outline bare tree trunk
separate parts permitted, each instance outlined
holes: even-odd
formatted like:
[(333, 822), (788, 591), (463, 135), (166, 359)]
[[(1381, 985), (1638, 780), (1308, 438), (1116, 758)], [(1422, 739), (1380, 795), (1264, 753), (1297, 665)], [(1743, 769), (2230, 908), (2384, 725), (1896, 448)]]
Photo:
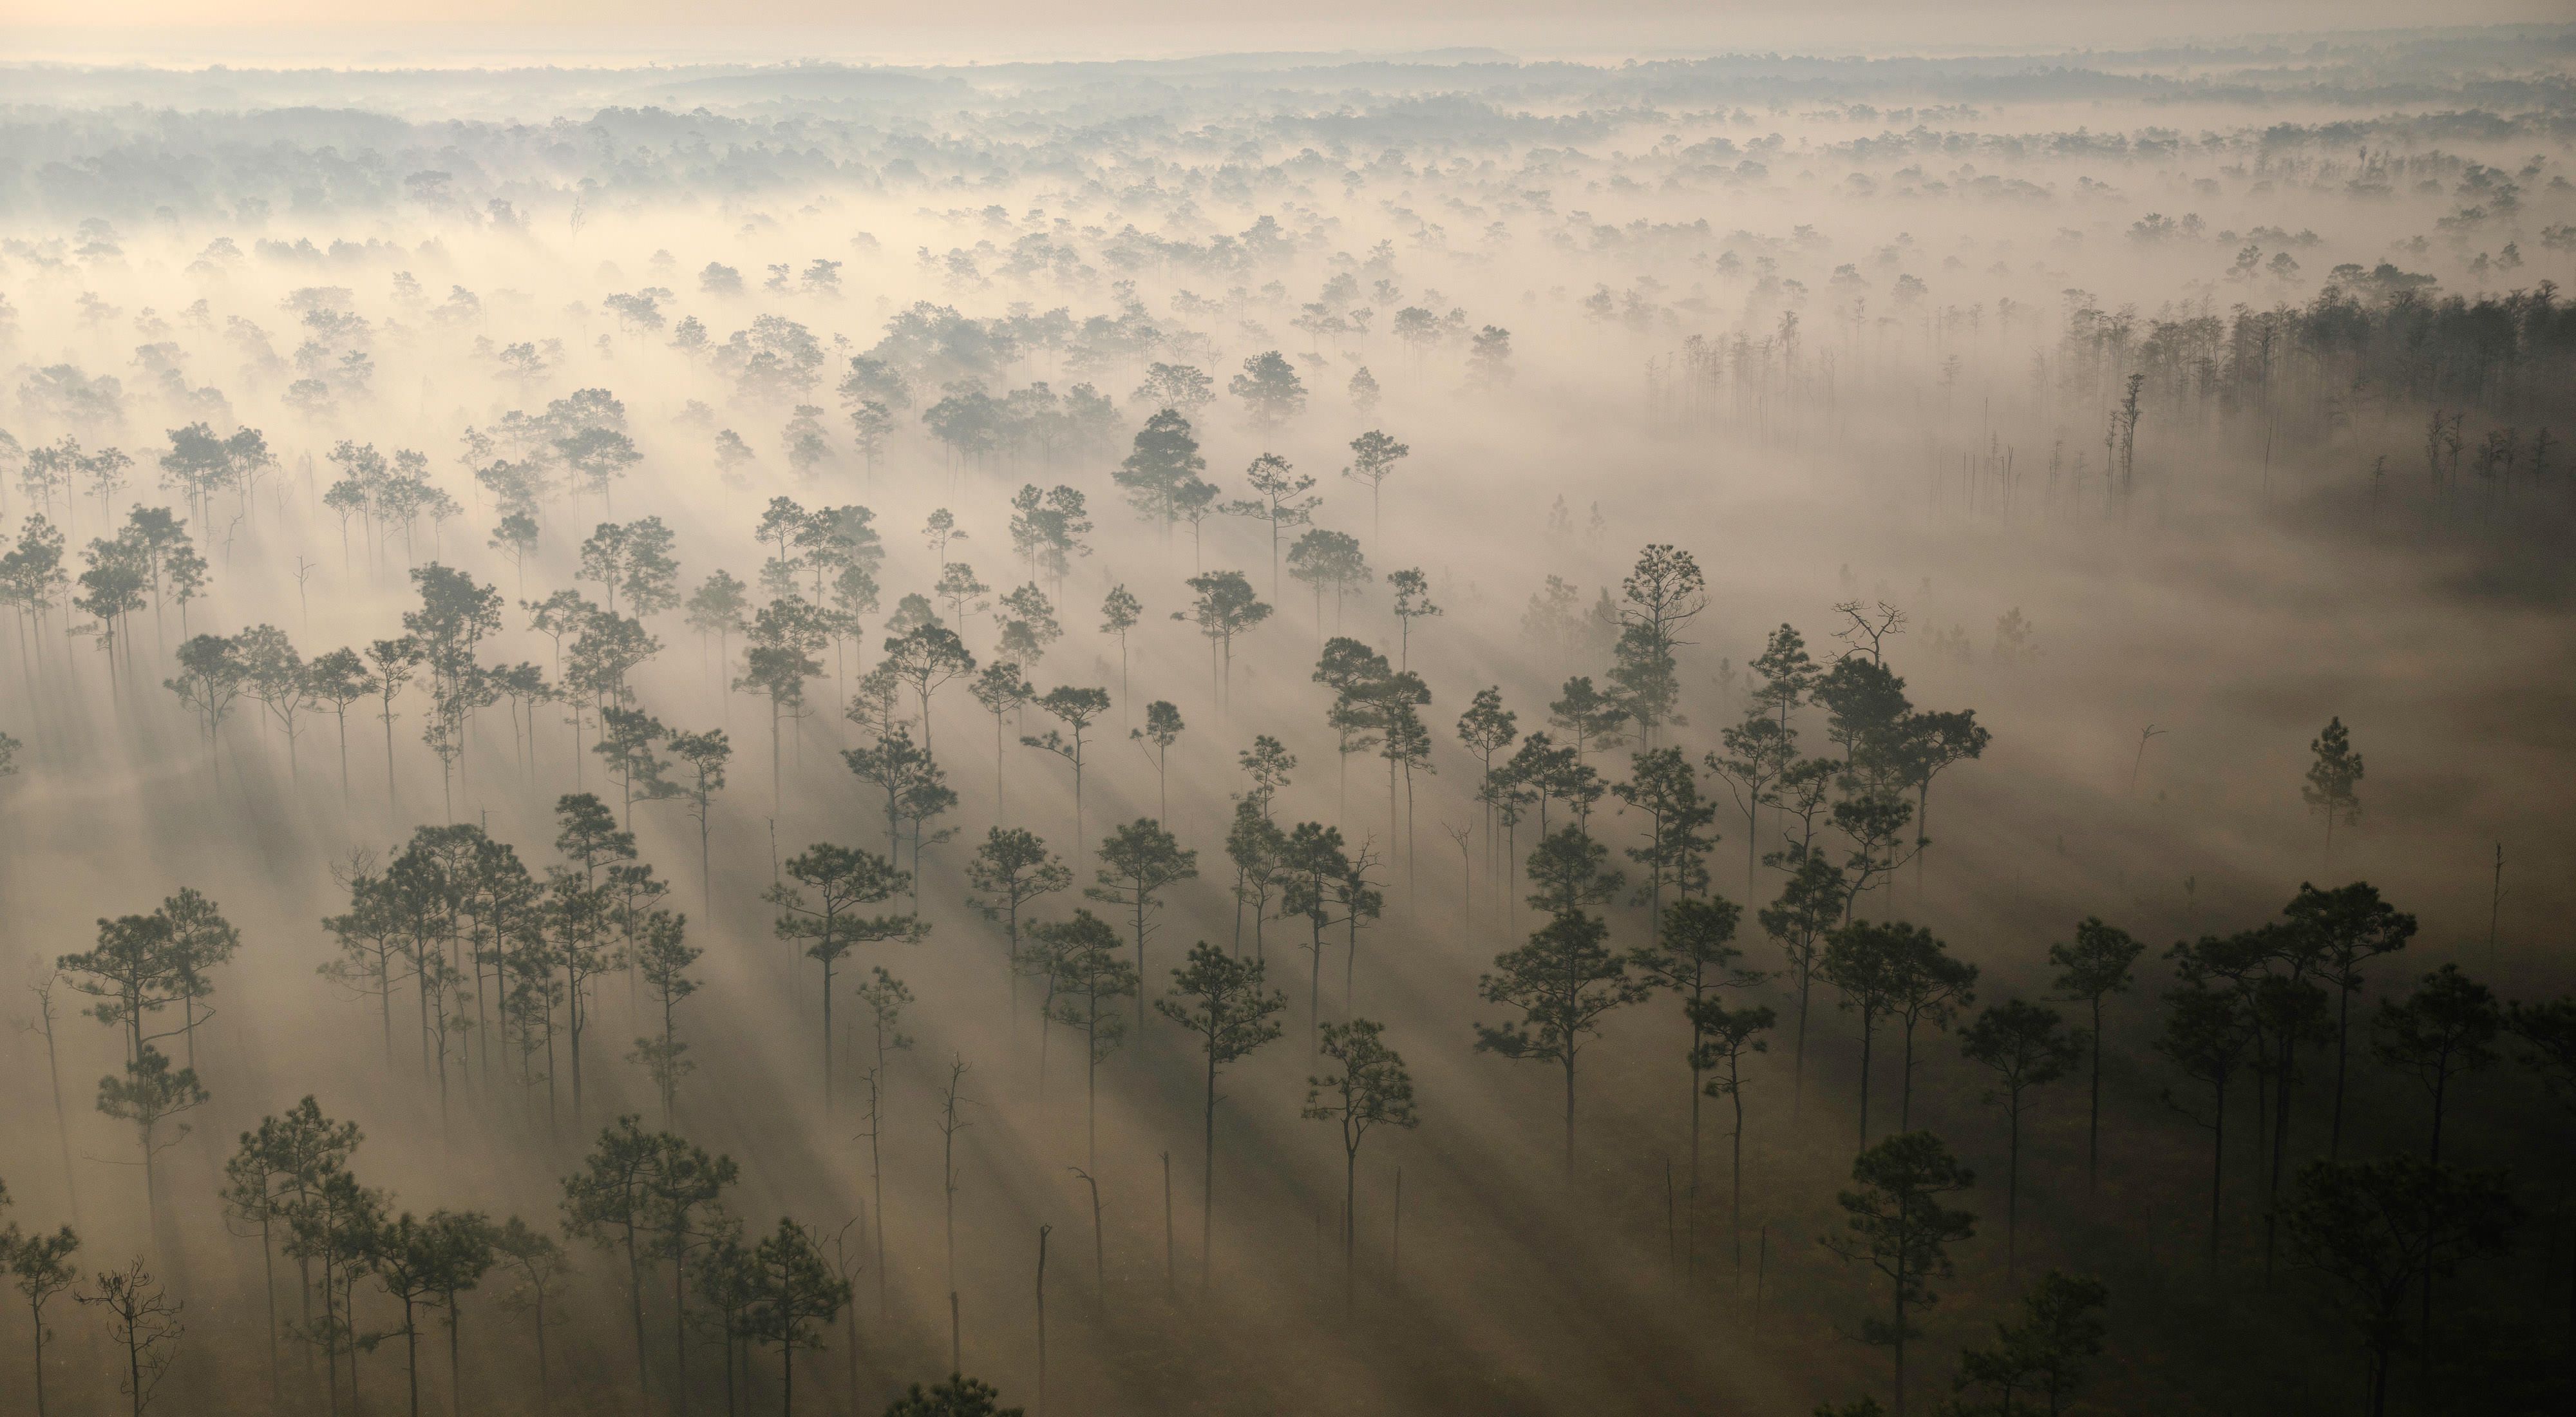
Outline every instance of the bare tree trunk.
[(1214, 1047), (1212, 1042), (1207, 1057), (1204, 1117), (1203, 1193), (1202, 1266), (1202, 1291), (1212, 1287), (1213, 1146), (1217, 1067)]
[(1741, 1231), (1743, 1107), (1740, 1089), (1734, 1093), (1735, 1125), (1731, 1139), (1731, 1157), (1732, 1187), (1730, 1225), (1734, 1264), (1740, 1280), (1742, 1265)]
[(1563, 1057), (1565, 1085), (1564, 1118), (1564, 1169), (1566, 1178), (1570, 1183), (1573, 1177), (1575, 1148), (1575, 1055), (1569, 1046)]
[(1344, 1290), (1346, 1320), (1352, 1312), (1355, 1300), (1356, 1162), (1356, 1146), (1346, 1147), (1345, 1200), (1343, 1210)]
[[(2089, 1083), (2088, 1118), (2088, 1192), (2098, 1187), (2098, 1132), (2100, 1101), (2101, 1017), (2101, 996), (2097, 993), (2092, 999), (2091, 1061)], [(2339, 1117), (2340, 1092), (2337, 1100)]]

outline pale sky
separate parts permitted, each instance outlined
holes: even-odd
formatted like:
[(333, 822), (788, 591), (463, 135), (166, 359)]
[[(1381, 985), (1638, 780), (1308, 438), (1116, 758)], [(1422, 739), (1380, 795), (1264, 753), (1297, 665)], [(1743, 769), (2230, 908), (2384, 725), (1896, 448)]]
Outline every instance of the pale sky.
[(1222, 9), (1203, 0), (1094, 0), (1077, 8), (1051, 0), (726, 0), (379, 0), (354, 10), (345, 0), (0, 0), (0, 59), (297, 57), (390, 59), (497, 52), (922, 59), (1148, 56), (1221, 50), (1391, 48), (1484, 45), (1532, 54), (1656, 49), (1864, 53), (1933, 48), (2048, 49), (2264, 32), (2567, 20), (2565, 0), (2456, 0), (2430, 11), (2417, 0), (2127, 0), (1589, 0), (1299, 0), (1292, 6)]

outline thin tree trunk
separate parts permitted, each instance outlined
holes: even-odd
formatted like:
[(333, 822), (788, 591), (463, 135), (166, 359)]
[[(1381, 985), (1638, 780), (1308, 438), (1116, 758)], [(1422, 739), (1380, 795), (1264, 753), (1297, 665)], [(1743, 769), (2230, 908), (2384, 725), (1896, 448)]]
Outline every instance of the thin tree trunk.
[(1909, 1018), (1904, 1029), (1901, 1064), (1900, 1111), (1900, 1132), (1910, 1130), (1910, 1113), (1912, 1046), (1915, 1029), (1915, 1022)]
[[(263, 1255), (263, 1276), (272, 1407), (280, 1401), (280, 1386), (272, 1238), (268, 1203), (264, 1195), (262, 1203), (261, 1232)], [(41, 1349), (40, 1345), (38, 1370), (39, 1410), (41, 1416)]]
[(1735, 1267), (1740, 1280), (1742, 1265), (1741, 1229), (1743, 1107), (1740, 1086), (1733, 1094), (1736, 1117), (1731, 1142), (1731, 1183), (1732, 1189), (1730, 1215), (1731, 1240)]
[(626, 1245), (630, 1274), (630, 1308), (636, 1346), (636, 1356), (639, 1385), (639, 1401), (648, 1388), (646, 1342), (641, 1307), (641, 1289), (640, 1266), (635, 1250), (633, 1231), (631, 1227), (626, 1232)]
[(454, 1293), (447, 1296), (448, 1322), (450, 1332), (451, 1384), (450, 1399), (451, 1417), (461, 1417), (461, 1320)]
[(1906, 1409), (1905, 1354), (1906, 1314), (1904, 1260), (1900, 1257), (1894, 1305), (1895, 1323), (1893, 1334), (1894, 1402), (1895, 1417), (1903, 1417)]
[(1863, 1020), (1863, 1053), (1860, 1080), (1859, 1130), (1860, 1146), (1865, 1150), (1867, 1146), (1870, 1093), (1870, 1079), (1874, 1038), (1874, 1018), (1864, 1009)]
[(1211, 1039), (1207, 1056), (1204, 1116), (1202, 1265), (1202, 1287), (1205, 1292), (1212, 1287), (1213, 1150), (1215, 1091), (1217, 1071), (1214, 1043)]
[(2214, 1263), (2218, 1255), (2223, 1187), (2223, 1156), (2225, 1089), (2221, 1083), (2214, 1088), (2212, 1187), (2208, 1244), (2210, 1257)]
[(2337, 1053), (2335, 1089), (2330, 1126), (2329, 1160), (2339, 1158), (2341, 1122), (2347, 1079), (2349, 1009), (2351, 990), (2338, 981)]
[(686, 1375), (686, 1350), (687, 1342), (685, 1288), (686, 1261), (684, 1244), (685, 1236), (681, 1236), (682, 1243), (674, 1244), (674, 1346), (672, 1351), (677, 1372), (671, 1401), (675, 1413), (685, 1414), (688, 1408), (688, 1385)]
[(1801, 969), (1799, 978), (1797, 996), (1797, 1025), (1793, 1051), (1793, 1080), (1792, 1121), (1797, 1120), (1801, 1111), (1803, 1091), (1803, 1059), (1807, 1030), (1812, 981), (1812, 969)]
[(1351, 1313), (1355, 1302), (1356, 1146), (1346, 1148), (1346, 1179), (1342, 1234), (1345, 1265), (1344, 1301), (1346, 1321)]
[(1564, 1171), (1569, 1184), (1573, 1179), (1575, 1148), (1575, 1055), (1569, 1045), (1563, 1056), (1565, 1087), (1564, 1116)]
[(1702, 1095), (1698, 1062), (1699, 1032), (1695, 1027), (1689, 1075), (1691, 1089), (1689, 1139), (1690, 1156), (1686, 1172), (1686, 1195), (1688, 1207), (1684, 1222), (1684, 1251), (1686, 1284), (1695, 1274), (1696, 1248), (1696, 1230), (1700, 1173)]
[(1046, 1372), (1045, 1274), (1047, 1241), (1051, 1227), (1041, 1223), (1038, 1234), (1039, 1242), (1035, 1284), (1037, 1341), (1038, 1389), (1037, 1409), (1040, 1417), (1045, 1412)]
[(2265, 1270), (2267, 1281), (2271, 1274), (2275, 1255), (2282, 1174), (2285, 1162), (2286, 1143), (2295, 1057), (2295, 1041), (2286, 1035), (2281, 1043), (2280, 1066), (2275, 1087), (2276, 1103), (2272, 1126), (2272, 1142), (2265, 1217)]
[(2100, 1095), (2101, 1027), (2101, 997), (2097, 992), (2092, 1001), (2093, 1028), (2090, 1042), (2091, 1052), (2088, 1111), (2088, 1193), (2098, 1188), (2098, 1131)]
[(2014, 1276), (2017, 1259), (2017, 1214), (2019, 1135), (2019, 1104), (2017, 1090), (2008, 1104), (2010, 1110), (2008, 1130), (2007, 1241), (2007, 1278)]
[(31, 1315), (34, 1345), (34, 1394), (37, 1417), (46, 1417), (44, 1382), (44, 1358), (45, 1332), (41, 1317), (41, 1308), (31, 1300)]

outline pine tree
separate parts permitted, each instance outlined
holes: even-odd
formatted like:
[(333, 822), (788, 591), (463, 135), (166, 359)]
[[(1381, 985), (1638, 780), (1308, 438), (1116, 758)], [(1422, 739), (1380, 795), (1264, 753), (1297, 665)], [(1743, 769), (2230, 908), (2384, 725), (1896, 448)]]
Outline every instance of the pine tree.
[(2378, 956), (2402, 950), (2417, 932), (2417, 919), (2386, 904), (2376, 889), (2363, 881), (2326, 891), (2303, 882), (2297, 895), (2284, 909), (2284, 917), (2293, 927), (2311, 935), (2310, 950), (2320, 962), (2320, 973), (2336, 994), (2336, 1072), (2329, 1155), (2339, 1154), (2348, 1066), (2351, 1004), (2365, 982), (2360, 967)]
[(1793, 1046), (1793, 1117), (1803, 1097), (1803, 1064), (1812, 985), (1821, 974), (1829, 937), (1848, 909), (1849, 889), (1844, 872), (1820, 853), (1801, 854), (1775, 902), (1756, 914), (1766, 934), (1781, 946), (1796, 1001), (1796, 1028)]
[(1119, 940), (1114, 928), (1086, 910), (1076, 909), (1069, 920), (1035, 927), (1032, 932), (1048, 969), (1052, 1021), (1082, 1032), (1086, 1046), (1086, 1165), (1096, 1169), (1096, 1084), (1098, 1067), (1125, 1040), (1126, 1020), (1116, 1010), (1117, 1000), (1136, 994), (1141, 984), (1133, 968), (1118, 957)]
[[(69, 1261), (81, 1244), (72, 1226), (64, 1225), (49, 1235), (41, 1231), (18, 1237), (13, 1226), (0, 1233), (0, 1263), (4, 1263), (28, 1308), (33, 1338), (32, 1394), (35, 1417), (46, 1417), (45, 1374), (47, 1345), (51, 1335), (46, 1325), (44, 1311), (47, 1300), (69, 1288), (78, 1278)], [(274, 1373), (274, 1345), (272, 1332), (272, 1377)]]
[(1044, 736), (1022, 735), (1021, 744), (1050, 752), (1064, 759), (1072, 768), (1075, 803), (1074, 865), (1078, 871), (1085, 858), (1083, 843), (1083, 792), (1087, 745), (1085, 735), (1094, 722), (1111, 708), (1108, 693), (1102, 689), (1059, 686), (1032, 700), (1038, 707), (1059, 720), (1072, 735), (1068, 738), (1062, 730), (1049, 729)]
[(1607, 948), (1608, 924), (1582, 907), (1606, 894), (1604, 883), (1615, 889), (1616, 875), (1604, 877), (1597, 866), (1604, 853), (1572, 827), (1533, 852), (1531, 905), (1552, 915), (1521, 947), (1496, 955), (1494, 970), (1479, 977), (1479, 993), (1486, 1001), (1518, 1011), (1519, 1017), (1493, 1026), (1476, 1023), (1477, 1050), (1515, 1059), (1555, 1064), (1562, 1070), (1564, 1089), (1564, 1166), (1569, 1182), (1573, 1175), (1577, 1065), (1586, 1041), (1613, 1010), (1643, 1001), (1651, 987), (1629, 975), (1627, 961)]
[(1400, 1054), (1384, 1045), (1382, 1024), (1356, 1016), (1348, 1022), (1324, 1027), (1320, 1052), (1339, 1068), (1321, 1077), (1310, 1076), (1303, 1118), (1337, 1123), (1345, 1152), (1345, 1188), (1341, 1232), (1344, 1255), (1346, 1313), (1352, 1304), (1356, 1270), (1356, 1159), (1367, 1132), (1381, 1125), (1409, 1129), (1418, 1125), (1412, 1080)]
[(1973, 1389), (1994, 1392), (2000, 1400), (1991, 1406), (1959, 1410), (2014, 1412), (2016, 1392), (2034, 1391), (2052, 1417), (2066, 1410), (2104, 1349), (2108, 1328), (2099, 1312), (2107, 1303), (2108, 1291), (2101, 1281), (2050, 1271), (2023, 1298), (2020, 1322), (1996, 1324), (1997, 1343), (1986, 1350), (1964, 1350), (1954, 1389), (1962, 1394)]
[(1611, 679), (1618, 687), (1618, 697), (1637, 726), (1643, 746), (1652, 748), (1658, 727), (1686, 722), (1679, 714), (1680, 682), (1677, 651), (1690, 643), (1679, 636), (1707, 606), (1705, 577), (1690, 554), (1667, 543), (1645, 546), (1629, 575), (1622, 581), (1622, 605), (1618, 612), (1619, 633)]
[(2330, 861), (2334, 828), (2338, 824), (2358, 826), (2361, 807), (2356, 790), (2366, 771), (2362, 755), (2352, 749), (2349, 731), (2335, 716), (2310, 745), (2312, 760), (2300, 793), (2308, 808), (2325, 817), (2325, 851)]
[(1945, 1031), (1960, 1010), (1973, 1003), (1978, 966), (1951, 958), (1945, 945), (1924, 928), (1895, 924), (1880, 927), (1892, 961), (1888, 1010), (1902, 1025), (1903, 1048), (1901, 1069), (1900, 1130), (1909, 1130), (1914, 1060), (1914, 1038), (1919, 1026), (1926, 1024)]
[(2504, 1027), (2505, 1017), (2491, 989), (2461, 972), (2454, 963), (2422, 976), (2417, 988), (2403, 1000), (2383, 999), (2373, 1023), (2373, 1051), (2384, 1065), (2413, 1075), (2430, 1096), (2430, 1116), (2427, 1158), (2432, 1165), (2440, 1165), (2448, 1088), (2454, 1078), (2492, 1066), (2499, 1058), (2494, 1046)]
[(2017, 1213), (2021, 1123), (2031, 1090), (2060, 1079), (2076, 1065), (2084, 1040), (2068, 1032), (2056, 1011), (2018, 999), (1988, 1007), (1960, 1036), (1963, 1055), (1993, 1072), (1996, 1086), (1983, 1100), (2004, 1110), (2008, 1128), (2007, 1220), (2007, 1277), (2013, 1273), (2017, 1251)]
[(861, 908), (883, 902), (910, 887), (911, 875), (896, 868), (885, 858), (864, 850), (818, 843), (784, 864), (786, 879), (763, 893), (763, 899), (780, 908), (772, 929), (781, 940), (804, 945), (803, 954), (823, 964), (822, 1017), (822, 1094), (827, 1109), (833, 1096), (833, 975), (837, 964), (857, 944), (898, 939), (918, 940), (928, 929), (915, 915), (861, 915)]
[(636, 955), (637, 970), (660, 1016), (656, 1035), (639, 1036), (628, 1060), (641, 1063), (653, 1080), (662, 1101), (666, 1127), (673, 1125), (679, 1081), (697, 1066), (687, 1055), (690, 1046), (678, 1037), (676, 1007), (700, 987), (687, 972), (704, 951), (685, 942), (686, 917), (656, 910), (648, 917)]
[[(1152, 915), (1161, 907), (1160, 892), (1179, 881), (1197, 878), (1195, 850), (1179, 847), (1176, 838), (1154, 819), (1140, 818), (1114, 831), (1101, 845), (1097, 884), (1084, 889), (1086, 898), (1126, 910), (1131, 916), (1135, 953), (1135, 975), (1141, 980), (1146, 974), (1145, 946), (1153, 928)], [(1144, 1001), (1138, 998), (1137, 1027), (1142, 1030)]]
[(1687, 1017), (1698, 1042), (1692, 1056), (1694, 1076), (1707, 1076), (1701, 1092), (1728, 1100), (1733, 1110), (1733, 1125), (1729, 1132), (1731, 1184), (1730, 1231), (1734, 1264), (1740, 1276), (1743, 1265), (1742, 1229), (1744, 1102), (1744, 1064), (1749, 1054), (1767, 1052), (1767, 1041), (1760, 1036), (1776, 1024), (1776, 1013), (1766, 1005), (1742, 1009), (1727, 1009), (1722, 998), (1711, 996), (1691, 1002)]
[[(2235, 990), (2211, 987), (2206, 980), (2193, 980), (2166, 994), (2167, 1017), (2157, 1049), (2189, 1078), (2211, 1089), (2211, 1103), (2206, 1117), (2185, 1110), (2185, 1115), (2211, 1133), (2213, 1143), (2208, 1238), (2209, 1254), (2214, 1260), (2218, 1253), (2223, 1210), (2224, 1154), (2227, 1091), (2256, 1042), (2253, 1014), (2244, 997)], [(2168, 1091), (2165, 1101), (2183, 1111)]]
[(1265, 451), (1248, 466), (1245, 477), (1255, 496), (1226, 502), (1220, 509), (1224, 514), (1261, 520), (1267, 528), (1273, 571), (1272, 598), (1278, 598), (1282, 534), (1286, 528), (1309, 524), (1323, 498), (1309, 494), (1316, 481), (1311, 475), (1296, 474), (1287, 459)]
[(750, 1263), (752, 1301), (743, 1314), (746, 1330), (755, 1340), (780, 1349), (782, 1413), (793, 1415), (793, 1361), (798, 1349), (820, 1349), (822, 1331), (851, 1299), (850, 1285), (833, 1271), (809, 1232), (792, 1219), (782, 1216), (775, 1231), (756, 1245)]
[(1646, 817), (1645, 845), (1628, 848), (1627, 855), (1645, 871), (1640, 897), (1657, 929), (1665, 915), (1666, 888), (1684, 899), (1708, 890), (1709, 874), (1703, 858), (1717, 840), (1715, 834), (1706, 830), (1715, 817), (1716, 807), (1702, 796), (1688, 758), (1679, 748), (1643, 750), (1633, 755), (1630, 780), (1611, 786), (1611, 793)]
[(687, 1392), (687, 1355), (688, 1277), (694, 1268), (693, 1255), (735, 1228), (722, 1206), (724, 1190), (739, 1180), (738, 1168), (729, 1156), (713, 1155), (666, 1130), (652, 1137), (642, 1182), (654, 1251), (670, 1265), (673, 1289), (673, 1333), (674, 1391)]
[(1220, 1071), (1280, 1036), (1281, 1027), (1273, 1018), (1286, 1007), (1283, 993), (1266, 987), (1265, 968), (1258, 960), (1248, 961), (1200, 942), (1190, 951), (1186, 966), (1172, 971), (1173, 983), (1166, 997), (1156, 1000), (1156, 1011), (1195, 1035), (1205, 1065), (1203, 1180), (1202, 1289), (1213, 1284), (1213, 1179), (1217, 1083)]
[(604, 1248), (622, 1251), (626, 1266), (639, 1392), (650, 1386), (642, 1304), (642, 1250), (653, 1223), (651, 1179), (659, 1159), (660, 1139), (642, 1131), (637, 1117), (625, 1114), (604, 1129), (577, 1171), (562, 1180), (566, 1233)]
[[(1196, 595), (1190, 613), (1173, 612), (1175, 620), (1194, 620), (1203, 636), (1210, 640), (1213, 699), (1221, 708), (1230, 705), (1231, 665), (1234, 640), (1270, 617), (1274, 607), (1260, 601), (1240, 571), (1221, 571), (1196, 574), (1185, 582)], [(1222, 669), (1217, 661), (1222, 650)]]
[(2392, 1355), (2405, 1336), (2402, 1307), (2409, 1292), (2455, 1273), (2464, 1260), (2504, 1252), (2522, 1220), (2522, 1211), (2496, 1174), (2462, 1171), (2401, 1155), (2364, 1163), (2312, 1162), (2297, 1176), (2283, 1216), (2292, 1261), (2332, 1279), (2363, 1344), (2369, 1414), (2379, 1417), (2387, 1411)]
[(1042, 839), (1025, 829), (990, 827), (987, 838), (967, 864), (966, 875), (971, 892), (968, 902), (988, 919), (1004, 924), (1007, 962), (1016, 977), (1023, 932), (1022, 912), (1034, 900), (1070, 887), (1073, 873), (1046, 849)]
[(2126, 932), (2088, 917), (2077, 926), (2074, 942), (2050, 946), (2049, 962), (2059, 970), (2053, 983), (2067, 998), (2084, 1000), (2090, 1011), (2092, 1023), (2082, 1039), (2090, 1056), (2088, 1071), (2087, 1148), (2088, 1190), (2098, 1181), (2098, 1144), (2100, 1105), (2102, 1006), (2105, 996), (2126, 991), (2132, 979), (2132, 967), (2145, 947)]
[(1722, 898), (1676, 900), (1663, 910), (1652, 943), (1631, 951), (1627, 960), (1648, 987), (1671, 991), (1678, 1001), (1691, 1032), (1687, 1061), (1690, 1103), (1686, 1196), (1689, 1206), (1685, 1228), (1685, 1273), (1695, 1272), (1701, 1141), (1701, 1098), (1708, 1095), (1725, 1095), (1703, 1086), (1703, 1072), (1710, 1059), (1709, 1040), (1702, 1027), (1708, 1008), (1718, 1003), (1714, 991), (1722, 987), (1749, 988), (1764, 976), (1738, 966), (1743, 952), (1732, 944), (1741, 916), (1740, 908)]
[[(1410, 447), (1379, 430), (1372, 429), (1361, 434), (1349, 443), (1355, 460), (1343, 469), (1342, 475), (1366, 485), (1371, 491), (1373, 538), (1380, 535), (1380, 501), (1383, 483), (1392, 475), (1396, 467), (1410, 452)], [(1352, 380), (1355, 389), (1358, 379), (1366, 375), (1364, 370)]]
[(1157, 700), (1147, 705), (1146, 724), (1142, 729), (1131, 729), (1131, 738), (1141, 746), (1150, 743), (1157, 776), (1158, 794), (1158, 820), (1169, 820), (1168, 793), (1168, 754), (1183, 732), (1185, 725), (1177, 706), (1166, 700)]
[(725, 770), (733, 751), (726, 731), (717, 729), (696, 733), (674, 733), (667, 741), (673, 757), (688, 768), (688, 780), (679, 786), (679, 793), (687, 800), (689, 812), (700, 827), (702, 867), (702, 908), (711, 912), (711, 826), (713, 797), (725, 787)]
[(494, 1235), (494, 1248), (498, 1263), (508, 1266), (517, 1283), (501, 1301), (505, 1307), (528, 1314), (538, 1357), (539, 1401), (541, 1410), (551, 1405), (549, 1352), (545, 1338), (553, 1322), (548, 1316), (547, 1301), (568, 1265), (564, 1247), (549, 1234), (533, 1228), (514, 1215)]
[(1824, 1237), (1821, 1243), (1848, 1262), (1865, 1262), (1891, 1282), (1891, 1319), (1867, 1318), (1862, 1325), (1863, 1341), (1892, 1349), (1894, 1369), (1894, 1413), (1901, 1417), (1906, 1408), (1905, 1350), (1908, 1339), (1919, 1335), (1910, 1315), (1938, 1301), (1928, 1283), (1954, 1273), (1948, 1248), (1974, 1236), (1975, 1215), (1943, 1204), (1942, 1197), (1972, 1188), (1975, 1178), (1931, 1132), (1896, 1133), (1857, 1156), (1852, 1173), (1856, 1189), (1838, 1193), (1838, 1202), (1847, 1215), (1848, 1235)]
[(101, 1077), (96, 1106), (101, 1114), (136, 1125), (146, 1188), (148, 1224), (158, 1227), (157, 1156), (176, 1145), (189, 1129), (186, 1123), (175, 1123), (171, 1120), (212, 1100), (192, 1067), (173, 1068), (168, 1057), (147, 1043), (138, 1057), (126, 1063), (123, 1078), (112, 1075)]

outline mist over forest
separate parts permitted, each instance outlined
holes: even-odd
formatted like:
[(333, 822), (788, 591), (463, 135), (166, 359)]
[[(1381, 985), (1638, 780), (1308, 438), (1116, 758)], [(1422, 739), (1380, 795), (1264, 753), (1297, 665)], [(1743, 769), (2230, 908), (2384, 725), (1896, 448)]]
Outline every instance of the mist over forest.
[(911, 67), (730, 64), (0, 70), (0, 1017), (1, 1411), (74, 1414), (653, 1414), (2555, 1412), (2576, 1407), (2576, 814), (2576, 306), (2576, 27), (2484, 27), (1993, 56), (1527, 60), (1488, 50)]

